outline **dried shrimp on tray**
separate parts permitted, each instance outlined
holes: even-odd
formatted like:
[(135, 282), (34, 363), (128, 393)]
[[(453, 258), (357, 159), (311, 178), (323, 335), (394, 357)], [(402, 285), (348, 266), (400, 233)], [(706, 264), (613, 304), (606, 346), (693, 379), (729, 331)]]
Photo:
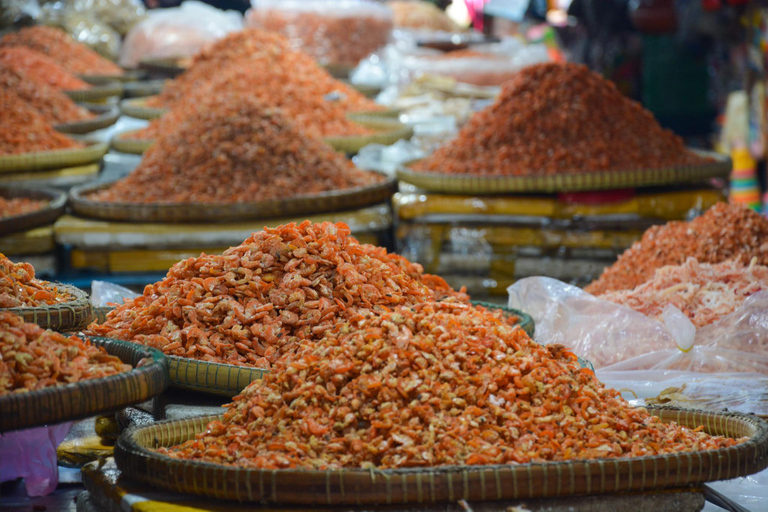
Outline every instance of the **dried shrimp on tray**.
[(21, 210), (10, 215), (2, 213), (0, 217), (0, 237), (29, 230), (43, 226), (50, 225), (64, 213), (67, 199), (66, 193), (57, 190), (41, 188), (31, 189), (12, 187), (0, 187), (0, 202), (17, 200), (34, 201), (39, 203), (36, 208), (29, 210)]

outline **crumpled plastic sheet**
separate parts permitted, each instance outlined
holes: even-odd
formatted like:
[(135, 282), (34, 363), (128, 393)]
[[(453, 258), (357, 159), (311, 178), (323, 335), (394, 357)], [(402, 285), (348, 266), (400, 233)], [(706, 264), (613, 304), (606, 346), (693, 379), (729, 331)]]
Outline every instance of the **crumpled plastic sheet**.
[(58, 483), (57, 447), (66, 436), (73, 422), (66, 422), (56, 425), (39, 427), (15, 431), (0, 434), (0, 482), (24, 478), (27, 494), (33, 497), (47, 495), (54, 491)]
[(531, 277), (519, 281), (509, 287), (509, 305), (530, 313), (536, 323), (535, 339), (544, 344), (559, 343), (568, 347), (578, 355), (591, 361), (596, 368), (620, 371), (647, 370), (674, 370), (710, 373), (735, 372), (752, 372), (768, 374), (768, 291), (762, 291), (749, 297), (737, 310), (716, 322), (693, 331), (693, 346), (690, 350), (690, 322), (670, 306), (665, 322), (650, 318), (627, 307), (600, 299), (578, 288), (548, 277)]
[(178, 7), (163, 9), (154, 9), (149, 12), (147, 18), (133, 26), (126, 36), (121, 50), (119, 62), (121, 66), (132, 68), (137, 66), (144, 59), (177, 58), (193, 56), (207, 45), (233, 32), (243, 29), (243, 17), (238, 11), (223, 11), (195, 0), (187, 0)]
[[(768, 469), (759, 473), (745, 477), (726, 481), (712, 482), (707, 485), (752, 512), (765, 512), (768, 508)], [(722, 512), (722, 508), (707, 502), (704, 507), (702, 512)]]
[(122, 286), (108, 282), (95, 280), (91, 285), (91, 293), (90, 298), (92, 307), (108, 307), (113, 304), (122, 304), (125, 299), (134, 298), (140, 295), (131, 290)]
[(108, 24), (97, 17), (93, 12), (76, 10), (69, 4), (62, 2), (43, 5), (39, 19), (41, 23), (61, 28), (77, 41), (84, 44), (100, 54), (110, 59), (116, 59), (119, 53), (121, 42), (121, 35)]

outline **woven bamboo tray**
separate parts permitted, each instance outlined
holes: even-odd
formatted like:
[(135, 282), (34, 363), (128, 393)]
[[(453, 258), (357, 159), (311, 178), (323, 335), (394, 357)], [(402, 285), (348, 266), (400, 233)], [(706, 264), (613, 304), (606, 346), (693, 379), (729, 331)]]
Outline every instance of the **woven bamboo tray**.
[(29, 188), (50, 187), (61, 189), (66, 189), (92, 181), (96, 179), (101, 168), (101, 161), (96, 163), (79, 166), (56, 169), (40, 170), (24, 172), (4, 173), (0, 173), (0, 185), (15, 186), (21, 186)]
[(732, 164), (730, 158), (717, 153), (692, 149), (698, 155), (711, 158), (712, 162), (699, 165), (679, 167), (622, 171), (603, 171), (573, 174), (562, 174), (543, 176), (497, 176), (449, 175), (430, 172), (418, 172), (407, 166), (401, 166), (397, 171), (398, 179), (430, 192), (470, 194), (537, 193), (549, 193), (591, 190), (603, 190), (702, 182), (710, 178), (727, 178), (731, 172)]
[(132, 117), (151, 121), (160, 117), (169, 110), (167, 108), (151, 107), (146, 105), (147, 101), (154, 96), (148, 96), (137, 98), (125, 99), (120, 102), (120, 107), (123, 114)]
[(91, 307), (88, 295), (76, 287), (59, 283), (51, 283), (52, 286), (68, 293), (75, 298), (71, 301), (44, 307), (32, 307), (0, 308), (0, 311), (9, 311), (22, 317), (26, 322), (36, 324), (43, 328), (59, 331), (74, 331), (84, 328), (88, 323), (92, 315)]
[(222, 416), (208, 416), (129, 429), (119, 439), (115, 449), (115, 462), (126, 476), (163, 489), (221, 499), (291, 505), (378, 505), (453, 502), (463, 499), (468, 502), (602, 494), (672, 488), (711, 481), (730, 479), (759, 472), (768, 465), (768, 424), (753, 416), (660, 408), (648, 410), (666, 422), (674, 421), (691, 428), (701, 425), (711, 434), (750, 438), (742, 444), (725, 449), (647, 457), (485, 466), (454, 466), (392, 470), (347, 469), (341, 470), (250, 470), (220, 465), (175, 459), (156, 453), (150, 449), (179, 444), (204, 431), (209, 421), (220, 420)]
[(110, 203), (94, 201), (86, 197), (90, 193), (110, 187), (115, 182), (87, 185), (73, 188), (70, 192), (70, 204), (74, 213), (87, 217), (116, 221), (139, 222), (225, 222), (240, 221), (349, 210), (388, 201), (396, 190), (396, 179), (387, 176), (382, 182), (370, 186), (334, 191), (309, 196), (296, 196), (279, 199), (245, 203), (156, 203), (148, 204), (126, 203)]
[(113, 82), (99, 85), (95, 85), (87, 89), (63, 91), (72, 99), (77, 102), (86, 101), (96, 101), (105, 100), (109, 98), (122, 95), (123, 87), (121, 83), (117, 82)]
[(131, 82), (123, 84), (123, 93), (126, 98), (138, 98), (151, 96), (159, 94), (165, 87), (167, 80), (165, 79), (153, 79), (155, 80), (150, 80), (135, 82)]
[(53, 127), (58, 131), (69, 134), (85, 134), (114, 125), (117, 121), (120, 115), (120, 110), (115, 106), (102, 105), (104, 106), (91, 105), (87, 108), (91, 113), (96, 114), (96, 117), (84, 120), (59, 124)]
[(105, 338), (89, 337), (90, 342), (103, 347), (109, 353), (118, 357), (124, 362), (132, 365), (134, 370), (113, 376), (90, 380), (23, 393), (0, 396), (0, 432), (58, 423), (64, 421), (79, 419), (115, 410), (123, 407), (142, 402), (161, 393), (168, 386), (167, 371), (167, 361), (159, 350)]
[(188, 68), (181, 62), (186, 59), (177, 57), (173, 58), (156, 58), (142, 59), (139, 65), (140, 68), (145, 70), (153, 75), (162, 76), (173, 78), (184, 72)]
[(395, 119), (371, 116), (356, 116), (353, 120), (358, 124), (377, 131), (374, 134), (348, 137), (329, 137), (324, 140), (337, 151), (341, 151), (347, 154), (355, 154), (362, 148), (369, 144), (374, 144), (391, 145), (401, 139), (411, 139), (414, 130), (410, 127), (401, 123)]
[(131, 139), (126, 137), (139, 130), (132, 130), (130, 131), (122, 132), (115, 135), (110, 142), (110, 146), (113, 150), (130, 154), (142, 155), (154, 143), (154, 139)]
[(100, 75), (86, 74), (78, 76), (84, 81), (93, 85), (100, 85), (111, 84), (116, 82), (121, 83), (131, 83), (139, 81), (145, 78), (147, 74), (145, 70), (125, 70), (122, 74)]
[(347, 117), (352, 120), (356, 121), (361, 118), (364, 120), (371, 118), (382, 118), (395, 119), (399, 118), (400, 114), (400, 110), (394, 109), (386, 109), (382, 110), (364, 111), (347, 113)]
[(31, 230), (35, 228), (52, 224), (64, 213), (67, 199), (66, 193), (60, 191), (42, 188), (30, 189), (11, 187), (0, 187), (0, 197), (8, 199), (23, 197), (38, 200), (47, 200), (48, 204), (38, 210), (26, 214), (0, 218), (0, 236), (6, 236), (12, 234)]
[(87, 146), (83, 148), (46, 151), (0, 156), (0, 174), (24, 171), (67, 168), (97, 162), (105, 155), (108, 149), (108, 145), (100, 142), (86, 141)]

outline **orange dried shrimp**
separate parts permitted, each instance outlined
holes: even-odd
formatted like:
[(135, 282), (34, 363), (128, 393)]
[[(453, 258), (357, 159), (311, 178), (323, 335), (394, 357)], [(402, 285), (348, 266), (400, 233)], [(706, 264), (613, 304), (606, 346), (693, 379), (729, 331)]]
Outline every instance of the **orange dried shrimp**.
[(0, 46), (23, 46), (44, 54), (71, 73), (83, 75), (123, 75), (123, 69), (76, 40), (60, 29), (53, 27), (39, 25), (31, 27), (24, 28), (17, 32), (8, 33), (0, 39)]
[(479, 465), (643, 456), (721, 448), (736, 445), (738, 440), (712, 436), (652, 417), (645, 409), (632, 407), (614, 390), (605, 388), (588, 369), (580, 369), (576, 357), (561, 346), (542, 347), (531, 340), (522, 329), (510, 326), (499, 313), (482, 311), (466, 304), (443, 302), (400, 307), (369, 319), (356, 314), (327, 333), (324, 338), (282, 359), (264, 379), (251, 385), (230, 403), (222, 421), (211, 422), (205, 432), (181, 445), (158, 450), (175, 458), (262, 469), (396, 468), (453, 465)]
[(85, 120), (94, 117), (88, 110), (78, 105), (65, 94), (59, 90), (47, 84), (32, 81), (5, 65), (0, 64), (0, 89), (10, 90), (16, 94), (25, 102), (32, 107), (46, 119), (50, 124), (58, 124)]
[[(344, 108), (347, 112), (379, 110), (383, 108), (351, 87), (334, 79), (309, 56), (303, 53), (291, 50), (286, 39), (276, 34), (254, 29), (247, 30), (230, 34), (195, 56), (191, 66), (182, 74), (168, 84), (160, 95), (149, 100), (147, 105), (158, 107), (171, 107), (178, 101), (190, 95), (229, 69), (238, 68), (249, 73), (241, 73), (236, 79), (246, 81), (237, 85), (230, 82), (226, 86), (246, 90), (249, 85), (261, 91), (267, 91), (277, 99), (282, 94), (301, 102), (303, 97), (326, 98)], [(212, 90), (207, 94), (217, 94), (220, 90)], [(288, 103), (282, 99), (282, 104)]]
[(36, 200), (28, 198), (6, 198), (0, 197), (0, 218), (10, 217), (27, 214), (41, 209), (49, 202), (45, 200)]
[(90, 85), (70, 73), (44, 54), (21, 46), (10, 46), (8, 47), (0, 47), (0, 63), (23, 75), (34, 82), (51, 86), (61, 90), (76, 90), (89, 89)]
[(25, 392), (87, 380), (110, 376), (131, 370), (131, 366), (122, 362), (118, 357), (110, 355), (103, 349), (75, 336), (66, 337), (62, 334), (43, 329), (34, 324), (24, 322), (22, 318), (10, 312), (0, 312), (0, 395)]
[[(263, 71), (252, 67), (228, 67), (220, 74), (193, 91), (187, 96), (174, 103), (171, 110), (145, 128), (132, 133), (128, 138), (143, 140), (153, 140), (172, 129), (189, 116), (211, 104), (206, 100), (217, 95), (219, 91), (225, 90), (232, 100), (255, 98), (259, 100), (267, 107), (278, 108), (283, 115), (291, 120), (307, 134), (318, 138), (340, 136), (370, 135), (374, 131), (348, 119), (346, 109), (338, 101), (330, 101), (321, 95), (308, 94), (304, 88), (283, 86), (277, 95), (271, 82), (263, 80)], [(290, 82), (290, 76), (278, 76), (287, 71), (289, 75), (293, 75), (295, 71), (277, 67), (271, 69), (274, 81), (286, 84)]]
[(469, 300), (465, 293), (453, 291), (440, 277), (424, 274), (421, 267), (383, 249), (357, 242), (346, 225), (329, 223), (315, 224), (306, 221), (300, 225), (290, 224), (254, 233), (239, 246), (230, 248), (221, 255), (204, 255), (176, 263), (162, 281), (146, 287), (142, 296), (127, 301), (109, 314), (104, 324), (90, 324), (87, 333), (135, 342), (158, 348), (167, 354), (214, 362), (268, 368), (304, 343), (320, 338), (340, 320), (394, 307), (450, 297)]
[(2, 122), (0, 126), (0, 155), (18, 154), (52, 150), (84, 147), (83, 143), (74, 140), (54, 130), (44, 117), (12, 90), (0, 88), (0, 112), (2, 112)]
[(0, 308), (33, 307), (38, 307), (57, 304), (73, 300), (72, 296), (67, 292), (59, 290), (49, 282), (35, 279), (35, 270), (31, 264), (24, 262), (15, 264), (4, 255), (0, 253)]
[(306, 195), (370, 185), (383, 179), (380, 175), (358, 169), (346, 158), (318, 139), (306, 136), (278, 112), (266, 108), (254, 98), (233, 97), (225, 92), (207, 100), (199, 110), (182, 121), (168, 133), (161, 135), (145, 154), (140, 164), (130, 175), (106, 190), (90, 195), (93, 200), (141, 203), (154, 202), (245, 202), (288, 197), (295, 194)]
[(706, 161), (686, 149), (681, 138), (660, 126), (651, 114), (638, 103), (626, 98), (612, 83), (582, 65), (547, 63), (525, 67), (503, 86), (501, 94), (493, 105), (473, 115), (454, 140), (444, 145), (415, 166), (416, 170), (449, 174), (502, 175), (529, 175), (588, 172), (606, 170), (628, 170), (697, 164)]
[(701, 216), (689, 222), (673, 221), (661, 226), (653, 226), (645, 232), (642, 238), (623, 253), (613, 265), (604, 270), (601, 276), (584, 289), (595, 296), (610, 291), (632, 289), (652, 278), (656, 270), (667, 265), (681, 265), (690, 257), (696, 258), (699, 263), (720, 263), (733, 258), (747, 266), (754, 257), (757, 264), (768, 266), (768, 219), (741, 205), (718, 203)]

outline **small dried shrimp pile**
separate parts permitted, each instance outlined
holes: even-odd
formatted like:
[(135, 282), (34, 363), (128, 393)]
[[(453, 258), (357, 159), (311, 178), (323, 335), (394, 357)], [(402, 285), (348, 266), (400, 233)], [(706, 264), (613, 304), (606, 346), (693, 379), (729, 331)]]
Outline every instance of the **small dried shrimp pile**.
[(768, 290), (768, 267), (754, 264), (755, 260), (747, 266), (735, 261), (729, 261), (717, 264), (700, 263), (694, 258), (690, 258), (681, 266), (666, 266), (656, 270), (654, 277), (633, 289), (607, 292), (598, 296), (606, 300), (627, 306), (648, 316), (660, 319), (665, 305), (672, 304), (684, 313), (696, 327), (708, 325), (733, 312), (750, 296), (762, 290)]
[(657, 269), (667, 265), (682, 265), (690, 256), (702, 263), (720, 263), (734, 258), (747, 266), (754, 257), (758, 265), (768, 266), (768, 219), (743, 206), (732, 204), (718, 203), (701, 216), (689, 222), (673, 221), (661, 226), (653, 226), (645, 232), (642, 238), (623, 253), (614, 264), (606, 269), (598, 279), (584, 289), (595, 296), (610, 291), (631, 289), (651, 279)]
[(76, 40), (60, 29), (53, 27), (39, 25), (31, 27), (24, 28), (17, 32), (8, 33), (0, 39), (0, 46), (23, 46), (44, 54), (71, 73), (83, 75), (123, 75), (123, 69)]
[[(227, 82), (226, 89), (233, 87), (243, 91), (252, 86), (262, 96), (267, 92), (273, 96), (276, 103), (286, 105), (291, 101), (299, 102), (293, 111), (300, 112), (305, 98), (323, 99), (336, 104), (347, 112), (379, 110), (383, 108), (351, 87), (334, 79), (309, 56), (301, 52), (291, 50), (287, 40), (280, 35), (256, 29), (248, 29), (228, 35), (197, 55), (189, 69), (168, 84), (161, 94), (149, 100), (147, 105), (158, 107), (171, 107), (178, 101), (194, 93), (228, 70), (237, 68), (243, 71)], [(209, 89), (208, 94), (216, 94), (220, 89)], [(236, 84), (236, 80), (246, 82)], [(284, 95), (286, 99), (277, 98)]]
[(544, 175), (611, 170), (627, 170), (696, 164), (706, 161), (684, 148), (682, 139), (659, 125), (651, 114), (638, 103), (626, 98), (612, 83), (582, 65), (549, 63), (532, 65), (521, 70), (503, 86), (501, 94), (493, 105), (474, 115), (453, 140), (416, 165), (416, 170), (449, 174), (496, 175)]
[(42, 151), (84, 147), (83, 143), (74, 140), (54, 130), (45, 118), (13, 91), (9, 89), (0, 88), (0, 112), (2, 112), (2, 123), (0, 123), (0, 155), (21, 154)]
[(35, 271), (31, 264), (24, 262), (16, 264), (0, 253), (0, 307), (4, 308), (27, 307), (38, 307), (70, 301), (74, 298), (69, 294), (59, 290), (49, 282), (39, 280), (35, 278)]
[[(262, 71), (249, 67), (226, 68), (222, 73), (174, 104), (171, 110), (145, 128), (132, 133), (128, 138), (142, 140), (153, 140), (172, 129), (189, 116), (212, 104), (208, 99), (217, 95), (213, 91), (226, 90), (232, 100), (255, 98), (259, 100), (267, 107), (276, 108), (305, 133), (318, 138), (340, 136), (368, 135), (374, 131), (348, 119), (346, 111), (339, 103), (330, 101), (319, 95), (306, 94), (301, 88), (282, 88), (279, 94), (275, 94), (275, 90), (265, 86)], [(273, 68), (271, 72), (276, 74), (284, 70)], [(285, 81), (277, 80), (286, 83), (289, 77)]]
[(469, 300), (465, 293), (453, 291), (441, 278), (423, 273), (421, 267), (383, 249), (357, 242), (346, 225), (329, 223), (315, 224), (306, 221), (299, 225), (291, 224), (255, 233), (239, 246), (230, 248), (221, 255), (205, 255), (179, 262), (170, 269), (165, 279), (145, 288), (143, 295), (125, 303), (109, 313), (104, 323), (90, 325), (88, 333), (136, 342), (158, 348), (167, 354), (222, 363), (268, 368), (286, 354), (295, 351), (302, 343), (320, 338), (340, 320), (378, 310), (450, 297)]
[(78, 90), (87, 89), (91, 86), (67, 71), (53, 60), (41, 53), (25, 47), (18, 46), (0, 47), (0, 63), (12, 69), (26, 78), (36, 83), (44, 84), (62, 90)]
[(557, 344), (545, 348), (535, 343), (521, 329), (508, 325), (499, 313), (478, 310), (470, 305), (447, 302), (401, 307), (373, 318), (354, 316), (327, 333), (323, 339), (285, 358), (261, 381), (249, 386), (233, 401), (221, 422), (215, 421), (197, 438), (160, 452), (178, 458), (263, 469), (395, 468), (428, 466), (501, 464), (652, 455), (721, 448), (736, 445), (738, 440), (712, 436), (673, 424), (664, 424), (641, 408), (630, 407), (616, 392), (601, 385), (590, 370), (580, 369), (575, 356)]
[(44, 83), (40, 83), (29, 80), (21, 74), (3, 64), (0, 64), (0, 89), (9, 90), (13, 92), (45, 118), (50, 124), (58, 124), (79, 121), (95, 117), (88, 110), (78, 105), (65, 94), (56, 88)]
[(418, 29), (433, 31), (458, 32), (462, 30), (445, 12), (432, 3), (420, 1), (415, 2), (408, 0), (396, 0), (387, 2), (394, 15), (394, 23), (395, 27)]
[(12, 393), (20, 393), (87, 380), (115, 375), (132, 370), (130, 365), (123, 363), (118, 357), (110, 355), (102, 348), (93, 345), (75, 336), (66, 337), (62, 334), (43, 329), (34, 324), (24, 322), (22, 318), (10, 312), (0, 312), (0, 395)]
[(0, 218), (22, 215), (39, 210), (49, 203), (45, 200), (37, 200), (26, 198), (6, 198), (0, 197)]
[(197, 112), (184, 119), (171, 131), (160, 136), (147, 152), (139, 165), (130, 175), (109, 188), (89, 196), (94, 200), (138, 203), (159, 202), (248, 202), (302, 195), (307, 195), (371, 185), (383, 179), (380, 175), (358, 169), (346, 158), (321, 141), (303, 134), (278, 112), (266, 108), (254, 98), (233, 97), (223, 93), (211, 99)]

